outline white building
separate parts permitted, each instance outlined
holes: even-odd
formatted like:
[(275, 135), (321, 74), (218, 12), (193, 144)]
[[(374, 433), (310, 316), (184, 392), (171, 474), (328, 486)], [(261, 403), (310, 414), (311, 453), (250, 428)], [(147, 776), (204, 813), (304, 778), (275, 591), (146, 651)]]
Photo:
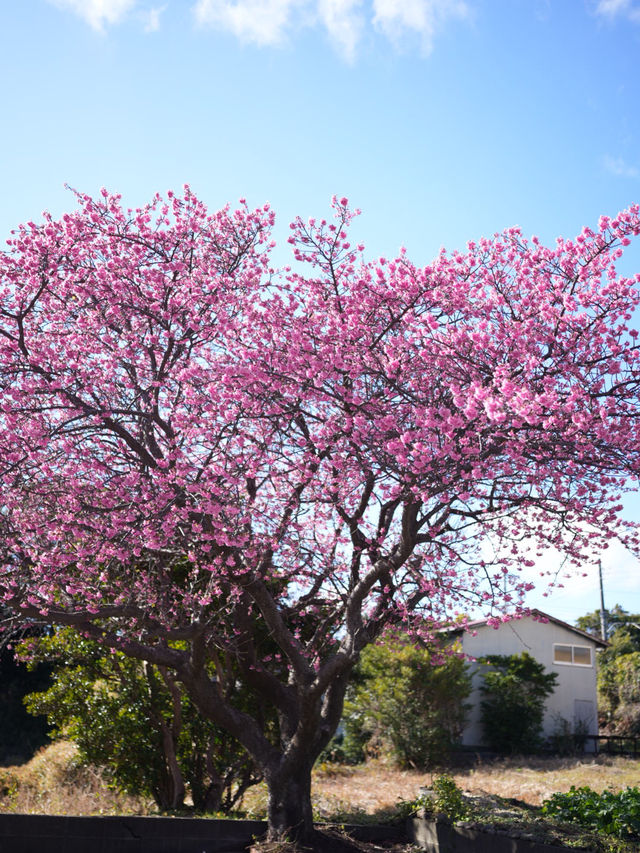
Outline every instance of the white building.
[[(596, 650), (606, 647), (606, 643), (591, 635), (538, 610), (534, 610), (531, 615), (501, 624), (497, 629), (482, 621), (469, 623), (465, 631), (459, 633), (464, 653), (471, 659), (472, 692), (467, 702), (471, 705), (461, 743), (467, 746), (482, 746), (481, 707), (482, 667), (472, 661), (487, 655), (510, 655), (526, 651), (545, 667), (546, 672), (555, 672), (558, 676), (554, 692), (546, 699), (543, 729), (543, 737), (547, 738), (558, 732), (562, 725), (568, 725), (568, 731), (598, 735), (596, 672)], [(596, 742), (587, 740), (586, 749), (593, 752)]]

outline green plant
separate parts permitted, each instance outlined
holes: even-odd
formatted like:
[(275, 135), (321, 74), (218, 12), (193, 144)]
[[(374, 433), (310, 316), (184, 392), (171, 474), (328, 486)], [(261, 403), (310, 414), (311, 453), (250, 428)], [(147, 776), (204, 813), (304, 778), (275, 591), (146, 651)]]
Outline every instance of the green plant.
[(553, 732), (548, 739), (546, 744), (555, 756), (570, 756), (583, 754), (589, 731), (588, 723), (577, 719), (573, 723), (559, 715), (555, 715), (555, 727)]
[(619, 792), (605, 790), (600, 794), (585, 786), (577, 788), (573, 785), (568, 793), (557, 793), (543, 803), (542, 812), (547, 815), (559, 820), (576, 823), (594, 830), (615, 836), (620, 839), (640, 838), (640, 788), (627, 788)]
[(450, 820), (454, 821), (462, 819), (468, 815), (468, 809), (462, 792), (450, 775), (446, 774), (436, 776), (433, 781), (432, 786), (435, 796), (433, 802), (433, 807), (435, 812), (445, 814)]
[(25, 697), (26, 708), (33, 714), (44, 714), (53, 726), (53, 737), (65, 737), (76, 743), (82, 763), (107, 767), (113, 787), (128, 793), (152, 797), (161, 810), (183, 809), (187, 789), (197, 812), (229, 811), (235, 807), (248, 787), (261, 779), (250, 759), (236, 742), (198, 714), (177, 680), (164, 668), (130, 658), (116, 652), (108, 656), (95, 642), (85, 639), (71, 629), (63, 629), (48, 637), (33, 638), (19, 648), (33, 667), (42, 660), (54, 666), (50, 687)]
[(399, 800), (397, 806), (397, 814), (400, 819), (410, 817), (421, 812), (428, 816), (444, 815), (451, 821), (461, 820), (469, 815), (469, 809), (465, 801), (463, 793), (454, 780), (449, 774), (444, 773), (434, 777), (431, 791), (420, 795), (418, 798), (409, 801)]
[[(640, 614), (629, 613), (617, 604), (612, 609), (605, 612), (605, 619), (608, 636), (608, 647), (598, 653), (598, 702), (601, 726), (610, 734), (633, 737), (640, 734)], [(579, 618), (576, 623), (578, 627), (595, 635), (600, 635), (600, 612), (596, 611)]]
[[(634, 626), (640, 622), (640, 614), (630, 613), (623, 608), (619, 604), (615, 604), (612, 609), (605, 609), (605, 626), (609, 648), (604, 651), (603, 655), (609, 655), (616, 644), (622, 644), (627, 646), (625, 653), (629, 651), (640, 650), (640, 629)], [(578, 618), (575, 623), (578, 628), (600, 638), (601, 632), (600, 610), (596, 610)]]
[(335, 764), (357, 765), (363, 762), (366, 757), (365, 751), (371, 734), (364, 725), (359, 715), (350, 716), (350, 711), (345, 709), (346, 716), (342, 720), (340, 729), (321, 753), (316, 762), (316, 766)]
[(391, 754), (398, 765), (404, 767), (429, 768), (445, 760), (450, 748), (458, 739), (462, 730), (466, 708), (464, 701), (470, 692), (470, 683), (465, 662), (453, 653), (444, 654), (436, 648), (427, 648), (410, 642), (406, 636), (394, 636), (364, 650), (345, 703), (343, 723), (344, 731), (342, 743), (334, 745), (340, 749), (343, 760), (353, 764), (367, 755)]
[(501, 753), (527, 753), (535, 751), (540, 747), (545, 700), (553, 692), (557, 678), (557, 673), (546, 673), (543, 666), (526, 652), (508, 656), (490, 655), (480, 659), (479, 663), (486, 667), (483, 674), (484, 680), (481, 690), (485, 698), (481, 703), (482, 724), (485, 742), (495, 751)]
[[(603, 655), (598, 675), (598, 691), (600, 707), (606, 718), (608, 729), (618, 735), (635, 736), (640, 735), (640, 651), (633, 651), (615, 655), (614, 643)], [(625, 639), (621, 628), (615, 635)]]
[[(24, 664), (18, 661), (8, 637), (0, 634), (0, 764), (17, 764), (26, 762), (43, 746), (50, 741), (49, 728), (46, 718), (42, 716), (36, 717), (27, 713), (23, 702), (25, 695), (33, 691), (45, 689), (50, 683), (50, 666), (44, 663), (30, 669)], [(4, 614), (3, 610), (0, 606), (0, 623)]]
[(0, 769), (0, 802), (4, 801), (9, 804), (15, 796), (19, 787), (19, 782), (12, 770)]

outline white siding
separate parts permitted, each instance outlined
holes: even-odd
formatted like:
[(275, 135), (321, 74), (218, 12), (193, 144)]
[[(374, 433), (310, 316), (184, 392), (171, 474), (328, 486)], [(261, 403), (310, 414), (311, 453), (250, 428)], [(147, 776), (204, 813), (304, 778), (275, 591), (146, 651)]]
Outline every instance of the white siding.
[[(544, 722), (544, 737), (550, 737), (557, 729), (560, 718), (564, 719), (573, 727), (576, 719), (588, 724), (588, 734), (597, 734), (596, 661), (596, 643), (554, 622), (541, 623), (529, 616), (500, 625), (498, 629), (483, 625), (476, 627), (474, 636), (469, 632), (465, 632), (462, 637), (463, 649), (466, 655), (477, 658), (490, 654), (509, 655), (526, 651), (545, 667), (545, 671), (558, 673), (555, 692), (547, 698)], [(482, 744), (482, 732), (480, 722), (480, 702), (482, 698), (479, 687), (482, 682), (477, 665), (470, 660), (470, 668), (473, 673), (473, 692), (467, 701), (471, 705), (462, 739), (462, 744), (474, 746)], [(573, 646), (589, 646), (591, 650), (591, 666), (554, 663), (554, 644)], [(588, 713), (590, 707), (594, 713)]]

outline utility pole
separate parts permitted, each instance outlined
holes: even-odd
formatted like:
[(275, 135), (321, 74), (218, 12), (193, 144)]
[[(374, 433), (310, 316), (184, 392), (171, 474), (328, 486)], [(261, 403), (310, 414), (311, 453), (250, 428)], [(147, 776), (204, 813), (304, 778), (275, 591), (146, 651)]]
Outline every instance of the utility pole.
[(600, 625), (601, 637), (605, 642), (607, 639), (607, 629), (605, 613), (603, 586), (602, 569), (602, 565), (601, 560), (598, 561), (599, 571), (600, 601)]

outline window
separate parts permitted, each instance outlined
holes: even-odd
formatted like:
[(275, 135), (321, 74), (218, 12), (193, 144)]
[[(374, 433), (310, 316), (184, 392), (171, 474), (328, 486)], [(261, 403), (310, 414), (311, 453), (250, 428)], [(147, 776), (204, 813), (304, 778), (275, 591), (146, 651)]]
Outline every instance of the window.
[(587, 646), (578, 646), (554, 644), (554, 663), (584, 666), (592, 666), (592, 659), (591, 648)]
[(573, 662), (572, 653), (572, 646), (558, 645), (554, 645), (554, 662), (559, 663), (567, 663), (571, 664)]
[(591, 666), (591, 650), (589, 647), (575, 646), (573, 648), (574, 664), (580, 665)]

